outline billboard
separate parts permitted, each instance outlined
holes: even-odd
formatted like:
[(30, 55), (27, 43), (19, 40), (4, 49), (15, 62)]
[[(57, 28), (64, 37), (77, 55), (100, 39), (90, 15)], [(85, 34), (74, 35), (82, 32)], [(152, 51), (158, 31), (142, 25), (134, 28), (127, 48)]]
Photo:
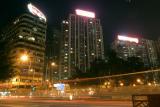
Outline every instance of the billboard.
[(122, 35), (118, 35), (118, 40), (127, 41), (132, 42), (139, 43), (139, 42), (138, 38), (135, 38)]
[(45, 16), (40, 10), (30, 3), (28, 5), (28, 10), (34, 15), (38, 16), (40, 18), (45, 20), (46, 22), (46, 17)]
[(91, 18), (95, 18), (95, 13), (93, 12), (86, 11), (78, 9), (75, 10), (77, 15), (83, 16)]
[(53, 85), (55, 86), (53, 87), (57, 87), (55, 88), (60, 91), (64, 91), (65, 85), (66, 84), (58, 83)]

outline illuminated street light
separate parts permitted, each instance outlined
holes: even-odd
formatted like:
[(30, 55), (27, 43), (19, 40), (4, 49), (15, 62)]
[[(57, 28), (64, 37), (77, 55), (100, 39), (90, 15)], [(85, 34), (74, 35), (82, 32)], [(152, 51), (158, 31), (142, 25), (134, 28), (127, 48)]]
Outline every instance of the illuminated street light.
[(107, 82), (105, 82), (104, 85), (107, 85)]
[(20, 60), (24, 62), (28, 61), (28, 55), (27, 54), (23, 54), (20, 58)]
[(135, 85), (137, 84), (133, 84), (133, 87), (137, 86)]
[(53, 63), (52, 61), (51, 66), (55, 66), (56, 65), (54, 61)]
[(153, 84), (149, 83), (148, 82), (148, 86), (151, 86)]
[(138, 78), (136, 81), (139, 83), (141, 83), (141, 79)]
[(109, 85), (112, 83), (108, 82), (108, 86)]
[(104, 85), (110, 85), (110, 82), (105, 82)]
[(30, 69), (30, 72), (33, 72), (33, 69)]
[(120, 83), (120, 86), (124, 86), (124, 83)]

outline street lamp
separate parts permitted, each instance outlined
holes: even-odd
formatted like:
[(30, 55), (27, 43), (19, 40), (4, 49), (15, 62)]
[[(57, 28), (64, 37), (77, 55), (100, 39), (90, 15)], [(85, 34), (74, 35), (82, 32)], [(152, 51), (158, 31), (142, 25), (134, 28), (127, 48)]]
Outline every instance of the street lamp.
[(20, 61), (25, 62), (29, 60), (27, 59), (29, 59), (27, 54), (23, 54), (20, 58)]
[[(27, 54), (22, 54), (19, 58), (20, 62), (24, 62), (23, 63), (28, 61), (29, 59)], [(19, 87), (21, 79), (21, 71), (19, 75), (19, 80), (18, 87)]]
[(53, 62), (52, 61), (51, 66), (56, 66), (55, 62)]
[(124, 86), (124, 82), (123, 84), (121, 81), (120, 86)]
[(52, 73), (54, 72), (51, 72), (51, 68), (54, 67), (56, 67), (56, 63), (54, 62), (48, 62), (46, 66), (46, 67), (45, 80), (49, 80), (47, 79), (52, 80), (51, 78), (54, 78), (52, 76), (54, 75)]
[(153, 85), (149, 82), (148, 85), (149, 86)]
[(135, 85), (137, 84), (133, 84), (133, 87), (137, 86)]
[(32, 84), (33, 86), (34, 74), (35, 73), (34, 69), (31, 69), (31, 60), (29, 59), (29, 55), (25, 53), (26, 54), (22, 54), (20, 57), (20, 61), (23, 62), (29, 62), (28, 69), (28, 73), (31, 72), (33, 73), (32, 80)]
[(136, 81), (139, 83), (141, 83), (141, 79), (139, 78), (138, 77)]

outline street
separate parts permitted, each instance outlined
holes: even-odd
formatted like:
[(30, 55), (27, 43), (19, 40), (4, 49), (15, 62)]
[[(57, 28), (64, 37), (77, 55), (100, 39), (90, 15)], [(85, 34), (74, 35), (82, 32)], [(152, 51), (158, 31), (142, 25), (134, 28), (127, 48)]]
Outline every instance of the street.
[(0, 107), (132, 107), (132, 105), (131, 101), (112, 101), (96, 100), (71, 100), (73, 101), (65, 100), (61, 100), (49, 99), (43, 98), (45, 99), (39, 98), (41, 99), (37, 98), (4, 98), (0, 99)]

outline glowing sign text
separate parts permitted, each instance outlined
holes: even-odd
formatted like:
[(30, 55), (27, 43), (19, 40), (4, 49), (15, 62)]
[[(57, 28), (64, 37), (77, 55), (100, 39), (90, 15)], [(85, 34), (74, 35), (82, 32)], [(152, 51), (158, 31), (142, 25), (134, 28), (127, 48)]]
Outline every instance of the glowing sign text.
[(91, 12), (78, 9), (75, 10), (77, 15), (88, 17), (93, 18), (95, 18), (95, 13)]
[(121, 35), (118, 35), (118, 40), (126, 41), (138, 43), (139, 42), (138, 38), (129, 37)]
[(46, 22), (46, 17), (45, 16), (40, 10), (30, 3), (29, 2), (28, 7), (29, 11), (34, 15), (38, 16), (40, 18), (45, 20)]

